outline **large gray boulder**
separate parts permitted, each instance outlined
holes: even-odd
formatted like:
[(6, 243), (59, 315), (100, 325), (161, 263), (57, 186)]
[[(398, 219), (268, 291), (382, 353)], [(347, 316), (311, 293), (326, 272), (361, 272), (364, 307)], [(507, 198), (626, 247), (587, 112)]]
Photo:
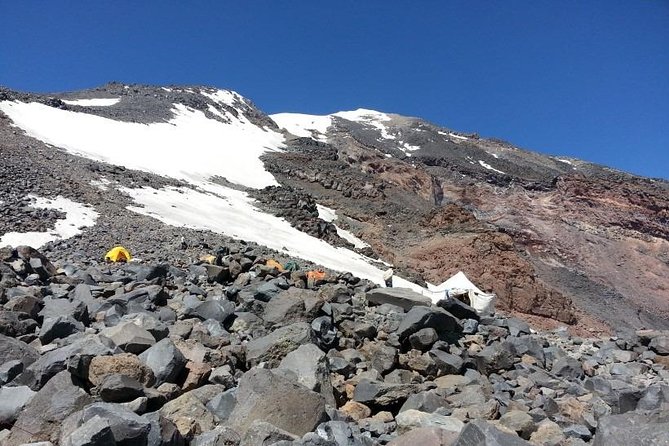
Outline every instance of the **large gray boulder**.
[(481, 420), (475, 420), (468, 423), (462, 431), (453, 446), (529, 446), (532, 444), (515, 435), (511, 434), (499, 430), (491, 424)]
[(320, 393), (326, 400), (327, 404), (334, 406), (335, 404), (327, 357), (325, 353), (314, 344), (304, 344), (288, 354), (281, 362), (278, 368), (284, 370), (291, 372), (295, 375), (297, 382), (311, 390)]
[(268, 301), (263, 312), (262, 318), (266, 323), (273, 324), (294, 322), (302, 320), (304, 316), (305, 310), (304, 298), (299, 289), (292, 288), (283, 291)]
[[(77, 436), (85, 437), (90, 434), (98, 436), (109, 435), (104, 433), (104, 424), (109, 425), (115, 444), (138, 445), (146, 445), (151, 427), (151, 423), (147, 418), (140, 416), (118, 404), (106, 403), (93, 403), (70, 415), (63, 423), (60, 434), (60, 444), (73, 444)], [(85, 425), (84, 432), (79, 429)]]
[(446, 311), (438, 307), (415, 306), (405, 315), (396, 332), (401, 342), (407, 342), (409, 337), (413, 334), (424, 328), (434, 328), (441, 339), (446, 340), (456, 338), (461, 332), (461, 328), (458, 319), (454, 316)]
[(246, 360), (251, 365), (256, 365), (263, 361), (268, 363), (271, 366), (276, 366), (286, 355), (300, 346), (310, 342), (312, 337), (311, 326), (305, 322), (298, 322), (275, 330), (266, 336), (254, 339), (247, 344), (246, 349)]
[(46, 440), (54, 442), (58, 441), (61, 423), (71, 414), (81, 409), (93, 400), (85, 391), (74, 384), (71, 375), (66, 371), (62, 371), (49, 380), (43, 388), (36, 394), (19, 415), (11, 431), (6, 443), (12, 445)]
[(377, 288), (367, 292), (366, 295), (368, 302), (375, 305), (390, 304), (398, 306), (407, 311), (416, 306), (425, 306), (429, 307), (432, 303), (431, 299), (418, 293), (406, 288)]
[(619, 446), (636, 445), (640, 446), (663, 445), (669, 444), (669, 411), (656, 411), (652, 412), (637, 413), (631, 412), (619, 415), (611, 415), (600, 418), (598, 422), (598, 426), (592, 446)]
[(169, 338), (165, 338), (154, 345), (139, 355), (139, 359), (153, 371), (156, 386), (166, 382), (174, 382), (186, 364), (187, 361), (181, 352)]
[(295, 435), (301, 436), (312, 430), (326, 418), (325, 405), (325, 400), (321, 395), (291, 381), (269, 370), (263, 369), (251, 369), (242, 376), (236, 396), (237, 404), (229, 418), (228, 423), (237, 431), (244, 435), (254, 421), (264, 421)]
[(147, 330), (132, 322), (125, 322), (103, 330), (100, 334), (109, 338), (119, 347), (124, 351), (130, 353), (139, 354), (156, 344), (154, 336)]
[(419, 386), (412, 384), (390, 384), (371, 380), (364, 378), (359, 382), (354, 391), (353, 400), (360, 403), (370, 406), (384, 408), (401, 404), (411, 395), (415, 393), (419, 390)]
[(38, 351), (31, 346), (19, 340), (0, 334), (0, 363), (2, 363), (13, 360), (20, 360), (23, 364), (25, 368), (37, 360), (40, 356)]
[(29, 403), (36, 393), (26, 386), (20, 386), (16, 387), (4, 387), (0, 388), (0, 429), (4, 426), (11, 426), (23, 408)]

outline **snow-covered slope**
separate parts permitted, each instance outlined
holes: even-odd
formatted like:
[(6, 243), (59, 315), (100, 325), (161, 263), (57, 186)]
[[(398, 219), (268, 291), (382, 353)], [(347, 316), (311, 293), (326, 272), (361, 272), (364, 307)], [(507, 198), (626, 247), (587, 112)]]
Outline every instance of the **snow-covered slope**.
[[(382, 283), (382, 271), (369, 263), (368, 259), (350, 250), (334, 247), (321, 240), (301, 232), (282, 219), (261, 211), (245, 192), (219, 184), (218, 177), (240, 186), (256, 189), (278, 184), (270, 173), (265, 170), (260, 156), (269, 151), (281, 151), (284, 146), (284, 135), (251, 121), (246, 114), (255, 113), (237, 92), (202, 90), (198, 93), (193, 91), (191, 100), (210, 114), (180, 103), (172, 103), (172, 118), (165, 122), (141, 123), (120, 121), (79, 111), (64, 110), (35, 102), (8, 101), (0, 102), (0, 108), (14, 124), (32, 137), (75, 154), (95, 160), (157, 174), (186, 182), (192, 187), (154, 189), (150, 187), (136, 189), (120, 188), (136, 202), (129, 210), (153, 217), (171, 225), (207, 230), (258, 243), (339, 271), (348, 271), (378, 283)], [(15, 245), (31, 240), (13, 235), (5, 240)], [(316, 128), (323, 128), (324, 123), (319, 122)]]

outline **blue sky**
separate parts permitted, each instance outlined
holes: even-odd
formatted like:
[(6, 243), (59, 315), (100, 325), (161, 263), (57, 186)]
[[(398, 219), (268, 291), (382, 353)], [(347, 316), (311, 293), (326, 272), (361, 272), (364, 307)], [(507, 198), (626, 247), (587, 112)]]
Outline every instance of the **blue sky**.
[(523, 148), (588, 160), (649, 176), (669, 178), (669, 1), (540, 1), (333, 1), (62, 1), (0, 0), (0, 85), (24, 91), (52, 92), (94, 87), (113, 80), (129, 83), (209, 85), (237, 90), (269, 113), (288, 111), (321, 114), (362, 107), (420, 117), (451, 128), (505, 139)]

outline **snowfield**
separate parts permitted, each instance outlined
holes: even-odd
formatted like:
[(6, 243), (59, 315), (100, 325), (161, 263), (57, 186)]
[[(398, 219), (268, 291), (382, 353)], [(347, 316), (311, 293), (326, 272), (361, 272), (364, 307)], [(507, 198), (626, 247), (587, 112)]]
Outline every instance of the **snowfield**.
[(252, 188), (259, 188), (278, 184), (272, 175), (265, 170), (259, 157), (266, 152), (282, 150), (284, 138), (280, 133), (259, 128), (242, 116), (238, 118), (229, 114), (230, 123), (226, 124), (206, 117), (201, 111), (191, 109), (179, 104), (174, 105), (175, 116), (169, 122), (146, 124), (123, 122), (84, 113), (62, 110), (37, 103), (6, 102), (0, 102), (0, 109), (19, 127), (26, 131), (28, 135), (77, 155), (133, 169), (146, 171), (189, 182), (199, 183), (208, 181), (212, 176), (221, 176), (233, 183)]
[(327, 142), (327, 138), (326, 134), (327, 130), (332, 124), (332, 120), (329, 115), (323, 116), (294, 113), (280, 113), (269, 116), (277, 123), (278, 126), (299, 137), (311, 137), (323, 142)]
[(96, 211), (84, 205), (60, 196), (53, 199), (49, 199), (32, 195), (27, 196), (34, 201), (30, 206), (36, 208), (55, 209), (66, 213), (66, 218), (57, 221), (53, 230), (46, 232), (13, 232), (5, 233), (0, 239), (0, 246), (10, 246), (14, 247), (22, 245), (27, 245), (38, 248), (49, 242), (61, 239), (66, 239), (81, 233), (81, 228), (90, 227), (94, 225), (99, 215)]
[(110, 106), (116, 104), (120, 102), (121, 98), (95, 98), (93, 99), (83, 99), (67, 100), (63, 100), (63, 102), (70, 105), (85, 106)]

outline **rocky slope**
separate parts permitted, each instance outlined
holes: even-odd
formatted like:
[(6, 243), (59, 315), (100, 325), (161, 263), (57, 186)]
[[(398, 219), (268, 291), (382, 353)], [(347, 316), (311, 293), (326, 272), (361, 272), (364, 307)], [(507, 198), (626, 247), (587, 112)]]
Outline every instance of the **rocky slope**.
[(308, 446), (425, 445), (655, 445), (669, 441), (669, 332), (646, 330), (620, 337), (583, 339), (568, 336), (566, 330), (538, 333), (519, 319), (502, 316), (481, 316), (457, 300), (442, 300), (436, 306), (412, 291), (382, 288), (348, 274), (330, 275), (314, 281), (303, 271), (284, 272), (265, 263), (269, 253), (257, 246), (229, 245), (217, 264), (200, 262), (181, 267), (165, 263), (106, 264), (90, 261), (86, 264), (64, 260), (55, 263), (29, 246), (0, 251), (0, 444), (10, 446), (29, 443), (71, 445), (139, 444), (150, 445), (295, 445)]
[[(247, 100), (234, 93), (196, 87), (148, 87), (113, 83), (97, 89), (45, 96), (0, 90), (0, 101), (40, 102), (51, 107), (126, 122), (148, 124), (170, 122), (177, 104), (221, 123), (243, 122), (270, 132), (283, 132), (283, 148), (263, 153), (265, 168), (280, 185), (266, 190), (248, 187), (224, 177), (214, 179), (221, 184), (247, 191), (258, 200), (256, 206), (288, 220), (293, 226), (337, 246), (353, 248), (314, 212), (316, 202), (337, 210), (337, 226), (351, 231), (371, 246), (358, 252), (393, 264), (396, 270), (413, 281), (439, 283), (461, 269), (477, 284), (498, 294), (500, 308), (528, 317), (537, 316), (587, 329), (669, 327), (669, 215), (669, 185), (666, 181), (641, 178), (573, 159), (559, 159), (522, 150), (508, 143), (442, 128), (419, 119), (364, 110), (319, 117), (285, 114), (268, 117)], [(45, 141), (27, 137), (11, 118), (0, 112), (2, 155), (3, 177), (20, 179), (18, 183), (4, 182), (0, 212), (11, 217), (3, 221), (2, 231), (43, 229), (59, 218), (58, 212), (36, 210), (27, 206), (26, 196), (38, 190), (47, 197), (57, 192), (124, 217), (104, 222), (104, 232), (93, 228), (81, 236), (98, 241), (94, 250), (84, 244), (76, 247), (99, 256), (106, 245), (134, 239), (138, 226), (163, 227), (125, 209), (133, 202), (118, 187), (184, 187), (184, 178), (137, 165), (136, 170), (85, 160), (52, 148)], [(201, 233), (168, 229), (176, 237), (202, 238)], [(108, 106), (87, 105), (91, 98), (120, 100)], [(113, 183), (106, 191), (93, 184), (102, 178)], [(150, 258), (154, 254), (141, 248), (141, 257)]]

